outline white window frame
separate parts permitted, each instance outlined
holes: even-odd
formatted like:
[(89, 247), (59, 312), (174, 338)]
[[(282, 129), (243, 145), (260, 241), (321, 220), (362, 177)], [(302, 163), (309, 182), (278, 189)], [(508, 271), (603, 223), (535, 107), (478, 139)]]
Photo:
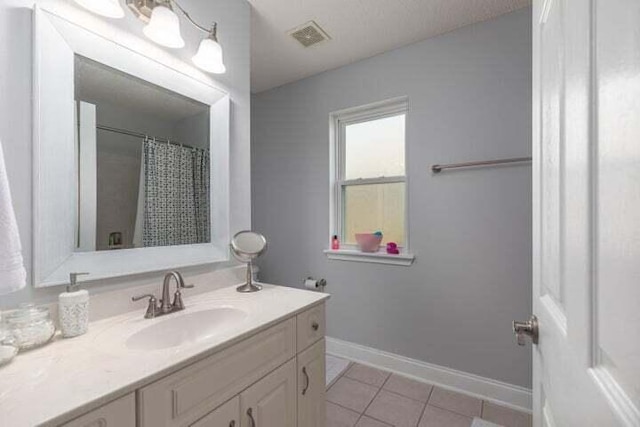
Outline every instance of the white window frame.
[[(330, 230), (329, 247), (331, 246), (331, 239), (335, 233), (340, 237), (341, 245), (339, 250), (328, 249), (324, 251), (330, 259), (364, 262), (370, 262), (397, 265), (411, 265), (414, 259), (409, 250), (409, 205), (408, 190), (409, 186), (407, 168), (408, 150), (407, 133), (405, 128), (405, 174), (401, 176), (379, 177), (373, 178), (345, 179), (345, 165), (346, 127), (354, 124), (372, 121), (404, 114), (408, 119), (408, 97), (400, 97), (358, 107), (337, 111), (330, 114), (331, 170)], [(405, 203), (404, 212), (405, 216), (404, 245), (400, 249), (400, 255), (387, 255), (385, 247), (375, 253), (366, 253), (359, 251), (356, 245), (342, 243), (344, 236), (343, 221), (344, 217), (343, 194), (345, 187), (356, 185), (381, 184), (384, 183), (405, 183)]]

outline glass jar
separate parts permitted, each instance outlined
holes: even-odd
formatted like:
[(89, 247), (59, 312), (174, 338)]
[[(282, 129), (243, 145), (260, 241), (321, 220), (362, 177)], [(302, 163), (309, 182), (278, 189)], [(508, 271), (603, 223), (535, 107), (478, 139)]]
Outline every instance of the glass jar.
[(7, 328), (4, 322), (0, 322), (0, 366), (1, 366), (9, 362), (14, 358), (18, 351), (18, 349), (15, 343), (15, 340), (12, 335)]
[(21, 304), (19, 309), (7, 313), (6, 318), (6, 323), (11, 334), (15, 340), (15, 343), (19, 350), (25, 350), (37, 347), (45, 344), (49, 342), (55, 333), (55, 326), (50, 316), (48, 308), (44, 307), (37, 307), (32, 304)]

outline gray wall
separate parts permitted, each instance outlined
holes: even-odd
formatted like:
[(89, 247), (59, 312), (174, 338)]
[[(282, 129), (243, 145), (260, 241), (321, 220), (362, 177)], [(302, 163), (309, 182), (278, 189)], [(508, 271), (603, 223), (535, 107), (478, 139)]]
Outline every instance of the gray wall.
[[(32, 226), (32, 56), (32, 0), (1, 0), (0, 5), (0, 134), (20, 232), (28, 279), (31, 280)], [(231, 180), (230, 184), (231, 204), (231, 232), (250, 227), (250, 81), (250, 5), (244, 0), (184, 0), (180, 3), (203, 22), (219, 22), (219, 39), (224, 49), (227, 74), (215, 77), (220, 86), (229, 92), (232, 104), (231, 125)], [(62, 287), (38, 289), (29, 286), (16, 293), (0, 296), (0, 308), (11, 307), (23, 301), (45, 302), (55, 300)], [(90, 292), (95, 293), (152, 282), (160, 282), (161, 274), (150, 274), (97, 282), (90, 287)], [(201, 33), (191, 30), (188, 25), (183, 25), (183, 34), (188, 48), (174, 51), (175, 55), (189, 63), (201, 37)], [(122, 20), (109, 20), (109, 23), (143, 38), (142, 25), (127, 11), (127, 17)], [(225, 265), (209, 266), (184, 270), (186, 277), (225, 267)], [(73, 0), (37, 0), (37, 4), (67, 3), (75, 8)]]
[[(526, 9), (396, 50), (254, 96), (252, 104), (252, 182), (254, 228), (266, 234), (271, 245), (261, 264), (261, 275), (266, 281), (299, 287), (306, 276), (325, 277), (332, 297), (328, 305), (328, 335), (333, 337), (517, 385), (530, 387), (530, 348), (516, 346), (510, 329), (512, 320), (528, 318), (531, 304), (531, 171), (529, 165), (450, 172), (435, 176), (430, 173), (430, 164), (530, 155), (531, 147), (531, 50), (530, 9)], [(323, 253), (334, 230), (329, 230), (329, 112), (404, 95), (409, 96), (410, 110), (407, 121), (410, 239), (417, 260), (411, 268), (327, 260)]]

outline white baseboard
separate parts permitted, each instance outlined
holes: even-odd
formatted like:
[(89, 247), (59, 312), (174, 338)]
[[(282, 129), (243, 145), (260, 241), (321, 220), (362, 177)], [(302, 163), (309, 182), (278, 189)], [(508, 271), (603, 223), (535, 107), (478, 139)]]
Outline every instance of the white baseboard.
[(376, 367), (446, 388), (452, 390), (457, 391), (521, 411), (531, 413), (532, 403), (532, 394), (530, 389), (506, 383), (460, 371), (390, 353), (330, 337), (326, 337), (326, 351), (331, 354)]

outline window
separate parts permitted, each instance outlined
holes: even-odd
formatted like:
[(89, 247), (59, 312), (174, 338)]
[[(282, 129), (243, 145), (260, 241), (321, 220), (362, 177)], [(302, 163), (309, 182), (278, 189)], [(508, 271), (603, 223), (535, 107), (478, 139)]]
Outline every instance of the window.
[(383, 245), (389, 242), (396, 242), (403, 253), (407, 253), (406, 188), (405, 142), (407, 107), (407, 99), (400, 99), (331, 114), (332, 140), (332, 234), (339, 234), (341, 242), (341, 249), (354, 252), (357, 248), (355, 237), (355, 233), (371, 233), (378, 231), (383, 233)]

